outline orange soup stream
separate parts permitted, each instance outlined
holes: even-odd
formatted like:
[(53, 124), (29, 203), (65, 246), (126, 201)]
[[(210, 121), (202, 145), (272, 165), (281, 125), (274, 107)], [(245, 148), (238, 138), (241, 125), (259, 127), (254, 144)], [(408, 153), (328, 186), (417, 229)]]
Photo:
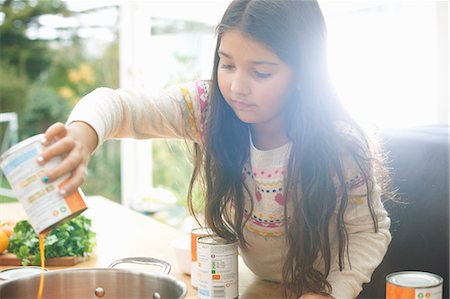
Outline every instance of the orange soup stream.
[(40, 256), (41, 264), (41, 272), (39, 288), (38, 292), (37, 299), (42, 299), (44, 285), (45, 269), (45, 249), (44, 244), (45, 238), (48, 233), (48, 231), (44, 231), (38, 235), (39, 237)]

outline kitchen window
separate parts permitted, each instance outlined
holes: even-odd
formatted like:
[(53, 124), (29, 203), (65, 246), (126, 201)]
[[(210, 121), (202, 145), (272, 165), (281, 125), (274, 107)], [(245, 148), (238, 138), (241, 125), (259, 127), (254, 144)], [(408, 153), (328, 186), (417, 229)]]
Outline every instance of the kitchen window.
[[(349, 111), (368, 129), (378, 129), (433, 124), (448, 124), (448, 13), (448, 3), (441, 1), (320, 1), (327, 22), (329, 35), (329, 58), (330, 70), (337, 89)], [(214, 41), (213, 30), (229, 1), (159, 1), (143, 2), (131, 1), (121, 5), (121, 87), (135, 87), (158, 88), (185, 80), (210, 78)], [(124, 140), (122, 144), (122, 203), (128, 206), (136, 205), (141, 199), (150, 196), (157, 185), (164, 182), (156, 177), (161, 151), (157, 157), (150, 155), (152, 144), (165, 142), (176, 156), (161, 158), (179, 161), (172, 165), (185, 165), (188, 156), (179, 153), (179, 149), (185, 145), (168, 141), (140, 141)], [(183, 182), (171, 182), (186, 186), (187, 182)], [(180, 192), (172, 189), (172, 193)]]

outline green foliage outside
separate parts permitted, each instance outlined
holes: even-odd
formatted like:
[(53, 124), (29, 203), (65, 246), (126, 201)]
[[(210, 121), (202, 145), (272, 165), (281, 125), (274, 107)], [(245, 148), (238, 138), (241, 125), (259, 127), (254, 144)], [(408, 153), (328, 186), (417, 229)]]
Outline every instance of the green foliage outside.
[[(192, 162), (193, 152), (192, 144), (186, 141), (170, 140), (158, 140), (153, 143), (152, 151), (153, 157), (153, 186), (161, 186), (173, 192), (178, 200), (176, 205), (180, 206), (187, 207), (187, 201), (186, 201), (189, 184), (193, 168)], [(200, 207), (202, 198), (200, 193), (200, 189), (196, 186), (193, 196), (196, 201), (194, 203), (196, 207)]]
[[(94, 58), (87, 55), (85, 49), (85, 42), (78, 36), (77, 28), (58, 28), (60, 36), (50, 40), (42, 40), (30, 37), (27, 31), (40, 28), (39, 17), (47, 15), (54, 15), (64, 17), (70, 17), (84, 12), (70, 12), (63, 1), (55, 0), (0, 0), (0, 112), (17, 112), (19, 121), (19, 140), (43, 132), (54, 122), (65, 122), (71, 110), (80, 98), (97, 87), (102, 86), (117, 88), (119, 80), (119, 68), (118, 25), (115, 31), (116, 41), (110, 44), (99, 58)], [(153, 185), (164, 187), (174, 193), (180, 206), (186, 206), (186, 195), (192, 170), (190, 144), (183, 141), (155, 140), (153, 146), (153, 173)], [(89, 165), (89, 174), (82, 188), (87, 195), (99, 194), (119, 202), (121, 194), (120, 185), (120, 141), (108, 141), (96, 151)], [(173, 57), (180, 67), (170, 75), (169, 85), (199, 78), (198, 66), (195, 65), (195, 57), (173, 48)], [(200, 23), (168, 20), (156, 20), (151, 32), (156, 36), (195, 32), (200, 33), (211, 30)], [(0, 202), (9, 202), (10, 198), (0, 196)], [(3, 187), (9, 186), (3, 177), (0, 182)], [(200, 193), (197, 189), (195, 197), (200, 199)]]
[[(173, 192), (177, 199), (177, 206), (187, 207), (187, 193), (193, 169), (193, 156), (194, 150), (191, 142), (187, 141), (173, 140), (155, 140), (152, 142), (153, 172), (153, 185), (157, 187), (161, 186)], [(198, 53), (188, 49), (179, 48), (177, 49), (167, 49), (172, 52), (172, 59), (176, 61), (177, 68), (174, 70), (166, 70), (169, 74), (169, 79), (166, 86), (192, 81), (200, 78), (200, 67), (198, 64)], [(187, 35), (194, 41), (202, 34), (214, 31), (210, 26), (196, 22), (155, 20), (154, 24), (160, 25), (152, 27), (152, 32), (157, 41), (159, 35), (176, 37), (177, 36)], [(203, 198), (201, 189), (198, 185), (194, 187), (193, 198), (193, 203), (196, 211), (203, 211)], [(173, 217), (179, 217), (179, 213), (174, 213)]]
[[(19, 122), (19, 141), (44, 131), (54, 122), (65, 122), (72, 108), (80, 98), (98, 86), (118, 87), (118, 39), (108, 46), (100, 58), (93, 58), (86, 54), (84, 42), (78, 35), (77, 28), (57, 28), (60, 35), (52, 39), (42, 39), (31, 37), (27, 32), (38, 29), (42, 26), (39, 20), (43, 16), (49, 15), (68, 17), (84, 12), (70, 12), (63, 1), (56, 0), (0, 0), (0, 34), (0, 112), (17, 112)], [(120, 201), (120, 146), (118, 142), (109, 142), (99, 149), (91, 161), (88, 179), (82, 187), (86, 194), (101, 194), (116, 201)], [(0, 202), (6, 202), (11, 200), (1, 195)], [(6, 180), (1, 178), (2, 187), (8, 186)]]
[(4, 15), (3, 22), (0, 27), (1, 61), (15, 67), (18, 76), (26, 76), (33, 81), (43, 74), (42, 73), (48, 69), (52, 59), (52, 52), (48, 45), (48, 41), (36, 39), (31, 39), (26, 32), (30, 29), (35, 29), (40, 28), (39, 17), (50, 14), (54, 15), (69, 16), (73, 14), (67, 8), (64, 2), (57, 0), (40, 0), (36, 1), (28, 0), (0, 0), (1, 11)]
[[(5, 203), (14, 202), (18, 201), (14, 198), (13, 198), (6, 196), (0, 195), (0, 204)], [(3, 176), (4, 175), (0, 175), (0, 187), (4, 188), (11, 189), (10, 186), (7, 181)]]
[[(29, 80), (25, 74), (19, 75), (15, 67), (6, 63), (1, 60), (0, 65), (0, 107), (1, 111), (21, 111), (27, 101)], [(0, 46), (0, 58), (3, 59), (2, 50), (1, 43)]]

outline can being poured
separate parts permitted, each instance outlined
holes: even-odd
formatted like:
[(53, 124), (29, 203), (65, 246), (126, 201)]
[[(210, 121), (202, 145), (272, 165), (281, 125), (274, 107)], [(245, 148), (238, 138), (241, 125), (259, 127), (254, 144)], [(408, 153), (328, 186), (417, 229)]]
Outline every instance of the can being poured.
[(443, 299), (443, 278), (435, 274), (426, 272), (414, 271), (403, 271), (390, 274), (386, 277), (386, 299)]
[(43, 173), (48, 170), (55, 168), (63, 159), (59, 156), (55, 157), (43, 165), (39, 165), (36, 160), (44, 146), (40, 143), (43, 138), (43, 133), (29, 138), (15, 145), (5, 152), (0, 158), (0, 167), (3, 171), (20, 203), (22, 204), (28, 216), (30, 224), (38, 234), (49, 230), (60, 223), (76, 216), (82, 212), (87, 208), (84, 200), (84, 196), (80, 188), (70, 196), (64, 197), (59, 193), (59, 188), (69, 176), (68, 174), (50, 183), (44, 183), (42, 180)]

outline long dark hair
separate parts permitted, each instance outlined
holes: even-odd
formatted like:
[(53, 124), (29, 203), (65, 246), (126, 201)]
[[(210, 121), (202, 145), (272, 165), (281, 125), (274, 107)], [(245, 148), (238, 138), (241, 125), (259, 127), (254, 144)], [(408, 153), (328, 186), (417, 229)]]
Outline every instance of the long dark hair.
[[(206, 190), (205, 214), (206, 224), (219, 235), (229, 240), (238, 239), (242, 247), (246, 245), (243, 233), (246, 220), (244, 216), (244, 199), (247, 192), (253, 205), (252, 195), (244, 186), (241, 176), (243, 167), (249, 157), (249, 125), (240, 121), (224, 99), (218, 87), (217, 71), (219, 62), (218, 51), (223, 33), (236, 28), (249, 37), (266, 45), (294, 70), (296, 88), (293, 97), (288, 101), (287, 134), (292, 143), (285, 192), (285, 198), (292, 202), (292, 211), (287, 211), (285, 203), (286, 239), (288, 251), (283, 267), (282, 276), (287, 296), (290, 289), (297, 297), (305, 292), (331, 293), (331, 287), (326, 278), (329, 273), (331, 264), (330, 234), (329, 229), (333, 213), (337, 211), (336, 229), (338, 236), (340, 270), (344, 268), (344, 260), (348, 253), (348, 238), (343, 216), (349, 199), (340, 158), (342, 153), (350, 154), (366, 175), (367, 199), (371, 212), (375, 230), (377, 230), (377, 222), (374, 214), (370, 196), (372, 169), (371, 156), (368, 143), (362, 142), (360, 148), (348, 146), (349, 142), (336, 131), (336, 121), (345, 121), (362, 132), (345, 111), (334, 92), (328, 75), (326, 53), (326, 28), (324, 19), (317, 2), (312, 0), (302, 1), (236, 0), (230, 4), (217, 28), (217, 41), (206, 121), (206, 132), (203, 147), (196, 145), (196, 163), (191, 181), (188, 199), (190, 210), (194, 212), (192, 204), (192, 188), (197, 178), (202, 177)], [(324, 272), (317, 270), (313, 265), (321, 258), (325, 266)], [(333, 182), (332, 172), (338, 177), (338, 183)], [(342, 190), (338, 198), (336, 189)], [(234, 215), (230, 211), (230, 204), (234, 209)]]

